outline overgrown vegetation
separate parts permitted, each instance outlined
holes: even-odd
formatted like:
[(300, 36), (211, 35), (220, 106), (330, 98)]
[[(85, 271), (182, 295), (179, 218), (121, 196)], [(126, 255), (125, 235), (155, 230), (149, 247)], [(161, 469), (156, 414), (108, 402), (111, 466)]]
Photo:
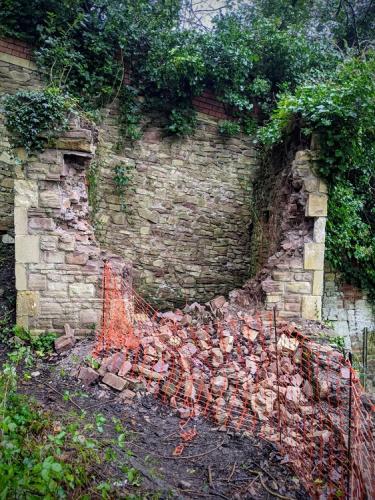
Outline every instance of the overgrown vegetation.
[(327, 240), (327, 258), (335, 268), (343, 272), (350, 282), (354, 283), (374, 294), (375, 288), (375, 99), (375, 57), (372, 51), (360, 57), (352, 58), (339, 65), (331, 77), (305, 83), (298, 87), (294, 93), (286, 93), (281, 96), (269, 124), (260, 131), (260, 138), (267, 144), (272, 145), (282, 140), (297, 126), (307, 138), (314, 132), (318, 134), (320, 149), (319, 172), (329, 182), (329, 210)]
[[(128, 433), (119, 419), (114, 417), (109, 421), (102, 413), (72, 412), (57, 415), (44, 411), (31, 399), (19, 393), (17, 388), (22, 381), (30, 379), (29, 370), (33, 367), (35, 360), (33, 354), (27, 346), (19, 346), (9, 353), (0, 370), (0, 495), (3, 500), (39, 498), (51, 499), (78, 498), (82, 499), (99, 498), (123, 498), (129, 500), (153, 499), (157, 500), (161, 495), (157, 492), (138, 491), (142, 484), (141, 473), (126, 460), (133, 455), (127, 444)], [(70, 401), (71, 395), (67, 390), (63, 397), (63, 401)], [(107, 471), (110, 465), (112, 473), (104, 475), (100, 469)], [(92, 366), (95, 360), (87, 359), (86, 363)], [(108, 438), (108, 434), (114, 437)]]
[(6, 124), (10, 134), (9, 136), (12, 142), (12, 147), (24, 147), (28, 153), (35, 151), (41, 151), (48, 140), (54, 137), (60, 132), (66, 129), (68, 124), (68, 113), (73, 111), (76, 100), (63, 94), (59, 88), (53, 87), (49, 87), (43, 90), (20, 91), (13, 95), (6, 96), (4, 100), (4, 112), (6, 119)]
[[(142, 113), (147, 110), (165, 118), (165, 133), (180, 136), (194, 133), (196, 118), (191, 100), (206, 88), (211, 89), (224, 104), (235, 121), (220, 124), (220, 132), (229, 137), (241, 131), (254, 136), (261, 126), (259, 140), (269, 146), (288, 139), (288, 133), (298, 128), (307, 143), (312, 133), (318, 133), (321, 144), (321, 174), (328, 180), (330, 193), (327, 241), (327, 259), (350, 280), (371, 292), (375, 291), (374, 196), (374, 75), (373, 36), (375, 25), (375, 3), (371, 0), (255, 0), (224, 3), (209, 29), (201, 24), (193, 2), (182, 0), (144, 0), (117, 2), (106, 0), (3, 0), (0, 12), (0, 34), (26, 40), (34, 45), (37, 62), (56, 91), (15, 97), (8, 101), (7, 120), (16, 142), (30, 149), (43, 146), (38, 137), (64, 125), (63, 113), (69, 101), (64, 96), (73, 96), (80, 108), (92, 112), (117, 99), (119, 103), (121, 140), (136, 140), (140, 138)], [(122, 191), (127, 176), (119, 176), (118, 189)], [(122, 85), (125, 75), (128, 85)]]

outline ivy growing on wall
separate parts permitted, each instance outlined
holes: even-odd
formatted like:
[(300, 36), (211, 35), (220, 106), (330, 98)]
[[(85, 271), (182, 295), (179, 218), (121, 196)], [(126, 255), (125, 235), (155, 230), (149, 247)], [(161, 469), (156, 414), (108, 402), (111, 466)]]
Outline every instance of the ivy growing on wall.
[(350, 59), (338, 67), (331, 77), (303, 84), (293, 93), (286, 93), (281, 97), (270, 121), (259, 133), (260, 139), (265, 143), (270, 145), (280, 142), (297, 126), (307, 138), (313, 133), (318, 134), (320, 149), (319, 173), (329, 182), (329, 207), (327, 231), (327, 257), (334, 267), (342, 272), (348, 280), (367, 290), (371, 296), (375, 297), (375, 53), (370, 51), (360, 58)]
[(60, 132), (66, 129), (68, 125), (68, 117), (69, 113), (73, 112), (76, 104), (76, 100), (66, 96), (58, 88), (50, 87), (44, 90), (26, 91), (20, 91), (13, 95), (6, 95), (3, 100), (3, 105), (7, 128), (10, 133), (9, 137), (13, 148), (24, 147), (28, 153), (42, 150), (46, 143), (54, 137)]

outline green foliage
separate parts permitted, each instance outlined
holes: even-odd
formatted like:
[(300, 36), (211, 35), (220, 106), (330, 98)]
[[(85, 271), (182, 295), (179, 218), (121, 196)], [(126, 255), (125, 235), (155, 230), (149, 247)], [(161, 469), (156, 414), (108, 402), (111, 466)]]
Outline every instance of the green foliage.
[(132, 179), (132, 172), (134, 168), (132, 165), (127, 165), (123, 163), (114, 166), (114, 171), (115, 173), (114, 177), (114, 181), (116, 188), (116, 192), (120, 199), (121, 210), (126, 210), (126, 193), (128, 189), (130, 183)]
[(61, 93), (57, 88), (48, 88), (44, 90), (26, 91), (19, 91), (13, 95), (9, 95), (4, 98), (4, 112), (6, 120), (6, 125), (9, 132), (12, 143), (12, 147), (24, 147), (28, 153), (42, 150), (48, 140), (54, 137), (61, 131), (66, 129), (68, 124), (68, 113), (73, 111), (74, 101)]
[(53, 352), (53, 346), (58, 334), (54, 332), (47, 332), (38, 336), (34, 336), (26, 329), (16, 324), (13, 328), (13, 334), (16, 338), (21, 340), (24, 344), (30, 346), (31, 348), (37, 355), (42, 357), (49, 353)]
[(140, 139), (142, 135), (140, 127), (141, 113), (142, 107), (139, 98), (137, 90), (130, 86), (124, 86), (119, 94), (120, 98), (119, 109), (120, 113), (119, 118), (119, 127), (120, 137), (119, 146), (121, 146), (125, 139), (129, 139), (133, 141)]
[(219, 130), (220, 134), (221, 134), (228, 137), (232, 137), (239, 134), (241, 132), (241, 128), (239, 123), (232, 121), (228, 120), (224, 120), (220, 122), (219, 123)]
[[(96, 448), (85, 447), (89, 443), (84, 439), (78, 439), (79, 433), (73, 428), (67, 429), (56, 432), (49, 415), (40, 413), (38, 409), (23, 397), (17, 394), (17, 375), (16, 366), (23, 360), (23, 354), (19, 352), (11, 357), (13, 361), (4, 364), (0, 373), (0, 484), (1, 498), (5, 499), (18, 498), (22, 499), (31, 498), (65, 498), (74, 491), (91, 485), (90, 468), (97, 460)], [(63, 457), (64, 448), (70, 451), (70, 460), (66, 461)]]
[(287, 93), (280, 97), (277, 108), (274, 112), (270, 123), (260, 131), (260, 137), (263, 142), (270, 145), (279, 142), (298, 125), (307, 137), (312, 133), (318, 134), (320, 149), (320, 174), (326, 178), (329, 184), (329, 208), (327, 232), (327, 257), (337, 270), (342, 271), (349, 281), (367, 290), (373, 295), (375, 288), (375, 101), (375, 54), (370, 50), (364, 58), (351, 58), (337, 68), (333, 76), (322, 78), (316, 82), (309, 82), (299, 86), (293, 94)]
[[(294, 87), (311, 69), (330, 69), (340, 55), (322, 40), (311, 37), (306, 27), (295, 22), (304, 16), (290, 15), (283, 23), (266, 8), (261, 0), (257, 0), (258, 9), (246, 9), (217, 18), (211, 31), (201, 32), (179, 26), (180, 0), (144, 0), (117, 2), (110, 0), (63, 0), (58, 3), (52, 0), (6, 2), (5, 11), (0, 16), (5, 33), (35, 42), (37, 62), (49, 79), (49, 83), (78, 98), (83, 109), (93, 111), (119, 98), (121, 132), (125, 139), (138, 139), (141, 107), (137, 95), (147, 96), (148, 105), (158, 112), (163, 111), (168, 118), (167, 132), (182, 136), (193, 132), (196, 123), (192, 107), (192, 98), (200, 94), (205, 87), (212, 88), (221, 99), (236, 112), (247, 114), (255, 113), (259, 121), (265, 118), (274, 104), (276, 92), (283, 86)], [(123, 87), (122, 83), (125, 72), (131, 72), (132, 86)], [(31, 4), (34, 14), (32, 23), (28, 24), (24, 12), (29, 13)]]
[(180, 107), (180, 108), (172, 110), (169, 116), (169, 123), (166, 130), (170, 133), (180, 137), (191, 135), (194, 131), (197, 123), (195, 110), (191, 107), (186, 107), (184, 108)]

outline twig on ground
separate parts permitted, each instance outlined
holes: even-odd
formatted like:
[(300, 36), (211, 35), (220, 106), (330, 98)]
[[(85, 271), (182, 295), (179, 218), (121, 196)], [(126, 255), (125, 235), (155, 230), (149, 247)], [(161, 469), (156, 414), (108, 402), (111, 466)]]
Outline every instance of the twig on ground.
[[(48, 383), (44, 383), (44, 384), (56, 393), (60, 395), (64, 401), (65, 395), (62, 393), (49, 384)], [(85, 411), (84, 409), (73, 400), (69, 397), (66, 399), (78, 409), (82, 412)]]
[(220, 448), (223, 444), (225, 440), (226, 439), (223, 439), (220, 444), (216, 447), (209, 450), (203, 453), (198, 454), (194, 455), (182, 456), (166, 456), (162, 458), (171, 459), (192, 459), (199, 458), (206, 455), (211, 453), (215, 451)]
[(234, 463), (229, 476), (228, 477), (227, 481), (230, 481), (232, 478), (236, 469), (236, 462), (234, 462)]
[(208, 474), (208, 481), (210, 486), (213, 487), (212, 474), (211, 465), (209, 465), (207, 470)]

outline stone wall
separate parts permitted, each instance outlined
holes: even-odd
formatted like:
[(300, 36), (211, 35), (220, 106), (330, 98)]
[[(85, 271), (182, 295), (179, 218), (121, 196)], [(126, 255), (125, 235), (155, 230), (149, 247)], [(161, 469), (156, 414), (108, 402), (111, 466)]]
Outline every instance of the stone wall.
[[(35, 64), (26, 58), (28, 54), (26, 45), (18, 43), (0, 40), (0, 96), (9, 93), (13, 93), (19, 90), (40, 87), (41, 84)], [(0, 233), (13, 232), (13, 207), (14, 203), (13, 182), (13, 177), (15, 166), (14, 160), (11, 156), (6, 131), (4, 125), (4, 120), (0, 109)]]
[(46, 150), (37, 156), (26, 158), (20, 157), (24, 165), (17, 170), (14, 186), (15, 194), (15, 260), (17, 299), (17, 323), (36, 332), (50, 330), (61, 332), (66, 322), (80, 334), (84, 334), (94, 329), (100, 316), (102, 307), (100, 278), (104, 259), (110, 259), (119, 269), (124, 267), (122, 260), (101, 250), (96, 241), (93, 229), (89, 222), (89, 212), (86, 179), (86, 170), (95, 152), (94, 134), (91, 130), (80, 124), (78, 118), (73, 118), (70, 130), (56, 141), (55, 148)]
[[(249, 249), (251, 216), (252, 182), (257, 174), (259, 162), (250, 138), (244, 137), (225, 139), (218, 134), (217, 119), (222, 111), (211, 102), (212, 98), (207, 96), (206, 111), (215, 114), (215, 118), (199, 112), (198, 129), (192, 138), (178, 139), (164, 136), (161, 127), (150, 121), (145, 124), (143, 138), (133, 144), (129, 142), (118, 151), (117, 109), (112, 109), (101, 128), (101, 139), (98, 153), (99, 171), (98, 189), (99, 209), (96, 218), (99, 223), (102, 244), (133, 262), (135, 286), (146, 298), (159, 307), (165, 308), (191, 301), (206, 301), (218, 294), (225, 294), (235, 287), (241, 285), (249, 275), (250, 253)], [(126, 193), (126, 209), (122, 211), (114, 180), (114, 167), (120, 164), (130, 166), (132, 170), (132, 181)]]
[(327, 189), (325, 183), (315, 175), (316, 152), (308, 150), (296, 151), (294, 158), (281, 165), (274, 165), (259, 189), (268, 184), (272, 184), (267, 193), (268, 202), (265, 207), (267, 211), (267, 223), (261, 223), (261, 229), (270, 241), (261, 257), (261, 265), (255, 278), (248, 281), (244, 286), (244, 293), (239, 294), (239, 300), (246, 300), (246, 293), (252, 301), (262, 298), (268, 309), (276, 307), (279, 317), (287, 319), (300, 318), (311, 320), (321, 320), (322, 306), (325, 230), (327, 211)]
[(375, 331), (375, 308), (369, 301), (365, 293), (354, 286), (344, 283), (339, 273), (335, 272), (326, 264), (324, 284), (323, 307), (323, 319), (329, 323), (337, 334), (347, 339), (348, 347), (352, 347), (356, 350), (362, 349), (363, 331), (366, 327), (369, 331)]
[[(225, 294), (246, 281), (252, 259), (250, 244), (254, 220), (253, 183), (257, 180), (262, 190), (261, 166), (251, 140), (245, 137), (226, 139), (217, 134), (217, 120), (226, 117), (225, 110), (210, 93), (194, 100), (200, 121), (196, 134), (188, 139), (177, 139), (163, 136), (160, 120), (148, 116), (143, 125), (144, 133), (142, 140), (119, 147), (116, 106), (110, 108), (101, 127), (99, 148), (95, 146), (92, 131), (76, 121), (69, 132), (57, 141), (56, 147), (26, 161), (22, 168), (22, 150), (19, 162), (11, 156), (2, 117), (0, 114), (0, 231), (8, 244), (12, 243), (14, 199), (16, 228), (16, 264), (19, 322), (35, 330), (60, 330), (65, 322), (83, 332), (90, 330), (89, 326), (98, 320), (100, 308), (99, 294), (101, 265), (107, 254), (100, 249), (95, 239), (98, 234), (103, 245), (133, 263), (136, 288), (148, 299), (162, 307), (168, 307), (188, 301), (205, 301), (219, 294)], [(281, 318), (320, 319), (322, 309), (324, 245), (327, 198), (325, 185), (314, 174), (315, 153), (307, 150), (298, 152), (287, 165), (277, 165), (264, 202), (263, 241), (253, 240), (261, 257), (257, 277), (246, 283), (243, 290), (247, 296), (263, 301), (269, 309), (276, 304)], [(363, 296), (350, 300), (333, 285), (330, 272), (326, 280), (323, 319), (331, 320), (339, 335), (349, 330), (358, 336), (363, 325), (373, 327), (373, 318)], [(23, 43), (0, 40), (0, 90), (1, 94), (41, 86), (41, 82), (27, 47)], [(125, 211), (121, 206), (114, 182), (115, 165), (131, 166), (131, 183), (125, 194)], [(88, 221), (87, 180), (91, 183), (91, 195), (96, 201), (90, 214), (96, 226), (96, 236)], [(16, 180), (15, 196), (13, 190), (14, 176)]]

